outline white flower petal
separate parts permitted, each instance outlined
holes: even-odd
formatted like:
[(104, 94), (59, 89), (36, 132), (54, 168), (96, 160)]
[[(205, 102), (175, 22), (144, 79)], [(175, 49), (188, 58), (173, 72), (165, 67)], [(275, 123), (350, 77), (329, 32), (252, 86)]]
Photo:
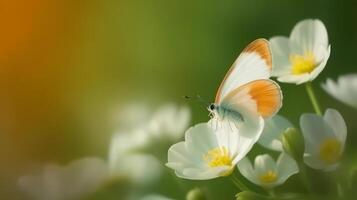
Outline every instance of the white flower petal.
[(281, 140), (282, 135), (287, 128), (293, 128), (294, 126), (285, 118), (279, 115), (275, 115), (275, 116), (269, 119), (265, 120), (265, 124), (262, 135), (261, 136), (258, 141), (258, 143), (267, 148), (270, 149), (278, 151), (283, 151)]
[(257, 177), (257, 174), (256, 174), (250, 161), (246, 156), (245, 158), (244, 158), (238, 162), (237, 166), (241, 174), (250, 181), (255, 184), (259, 185), (260, 183), (260, 182)]
[(291, 70), (291, 64), (289, 59), (290, 53), (290, 43), (289, 38), (281, 36), (277, 36), (275, 37), (274, 37), (269, 40), (272, 53), (273, 61), (272, 76), (279, 76), (289, 74)]
[[(212, 118), (207, 124), (209, 125), (211, 130), (214, 130), (215, 138), (217, 138), (218, 144), (218, 146), (225, 147), (226, 147), (231, 150), (230, 151), (231, 156), (236, 157), (235, 153), (239, 151), (240, 145), (239, 146), (240, 138), (240, 130), (232, 123), (227, 120), (220, 121), (218, 118)], [(218, 127), (216, 127), (217, 125), (218, 123)]]
[(254, 166), (256, 173), (260, 174), (270, 170), (275, 171), (276, 171), (276, 164), (272, 157), (271, 156), (267, 154), (262, 154), (264, 155), (258, 155), (255, 159)]
[(185, 136), (186, 147), (188, 151), (192, 153), (196, 153), (202, 156), (202, 155), (210, 150), (219, 146), (219, 144), (216, 135), (209, 125), (206, 124), (208, 123), (200, 123), (190, 128), (186, 131)]
[[(213, 118), (208, 123), (211, 127), (215, 134), (218, 142), (218, 145), (226, 147), (230, 150), (230, 155), (234, 158), (232, 162), (234, 165), (246, 155), (251, 149), (258, 139), (260, 134), (261, 134), (264, 121), (259, 119), (260, 124), (258, 125), (261, 127), (248, 127), (250, 128), (244, 127), (250, 125), (237, 125), (241, 127), (237, 127), (233, 122), (229, 122), (228, 120), (224, 120), (220, 121), (219, 119)], [(249, 136), (247, 138), (247, 134), (243, 134), (243, 131), (247, 131), (251, 131)], [(217, 125), (215, 125), (218, 124), (218, 128)], [(253, 125), (256, 126), (256, 124)]]
[(310, 74), (306, 73), (299, 75), (287, 74), (289, 75), (283, 75), (279, 77), (278, 76), (278, 81), (286, 83), (294, 83), (298, 85), (306, 82), (310, 80), (311, 76)]
[(324, 46), (326, 49), (328, 45), (328, 37), (326, 28), (322, 22), (320, 20), (316, 19), (309, 19), (301, 21), (300, 22), (296, 24), (291, 33), (290, 38), (290, 39), (293, 43), (298, 44), (302, 47), (303, 51), (311, 51), (315, 54), (321, 46)]
[(246, 155), (251, 149), (256, 142), (256, 140), (242, 136), (239, 139), (238, 148), (237, 152), (239, 153), (237, 155), (232, 162), (234, 165), (238, 163), (241, 159), (245, 157)]
[(220, 166), (222, 167), (208, 168), (204, 169), (190, 168), (185, 168), (182, 173), (176, 172), (176, 175), (181, 178), (189, 179), (194, 180), (207, 180), (219, 177), (226, 173), (226, 172), (231, 170), (231, 168), (227, 166)]
[(279, 174), (277, 182), (279, 185), (285, 182), (290, 176), (299, 172), (299, 169), (297, 164), (296, 161), (287, 154), (283, 152), (284, 153), (281, 153), (277, 161), (277, 170)]
[(320, 159), (318, 155), (314, 155), (306, 154), (304, 156), (304, 162), (309, 166), (312, 168), (317, 169), (323, 169), (325, 171), (331, 171), (336, 170), (339, 165), (339, 163), (327, 165)]
[(206, 152), (202, 152), (199, 150), (197, 151), (201, 153), (192, 152), (196, 150), (188, 151), (187, 146), (184, 142), (180, 142), (171, 146), (168, 152), (168, 163), (165, 165), (175, 170), (182, 170), (186, 167), (197, 168), (206, 168), (206, 163), (202, 162), (203, 156)]
[[(341, 95), (341, 88), (337, 87), (340, 85), (338, 85), (339, 83), (329, 78), (328, 78), (325, 83), (324, 83), (321, 85), (324, 90), (332, 96), (337, 99), (343, 102), (345, 102), (339, 99)], [(348, 98), (345, 98), (349, 101), (350, 100), (349, 97), (351, 96), (347, 95)], [(356, 104), (356, 109), (357, 107), (357, 102)], [(357, 78), (357, 75), (356, 76)]]
[(346, 124), (343, 118), (339, 112), (337, 110), (333, 109), (328, 109), (325, 111), (324, 118), (324, 119), (327, 123), (332, 128), (336, 138), (338, 138), (344, 145), (346, 140), (347, 134), (347, 129)]
[(325, 67), (327, 62), (330, 55), (330, 46), (328, 46), (327, 50), (323, 49), (320, 50), (320, 54), (322, 54), (319, 56), (323, 56), (321, 58), (321, 60), (318, 66), (311, 72), (309, 81), (311, 81), (315, 79), (322, 71)]
[(303, 114), (300, 118), (300, 126), (304, 137), (305, 145), (305, 153), (312, 154), (312, 155), (319, 151), (320, 142), (327, 138), (335, 138), (334, 133), (332, 129), (330, 127), (323, 119), (323, 118), (314, 114)]
[(340, 76), (336, 82), (330, 79), (327, 79), (326, 83), (322, 85), (323, 89), (332, 96), (338, 100), (344, 103), (357, 109), (357, 74), (350, 74), (346, 75)]

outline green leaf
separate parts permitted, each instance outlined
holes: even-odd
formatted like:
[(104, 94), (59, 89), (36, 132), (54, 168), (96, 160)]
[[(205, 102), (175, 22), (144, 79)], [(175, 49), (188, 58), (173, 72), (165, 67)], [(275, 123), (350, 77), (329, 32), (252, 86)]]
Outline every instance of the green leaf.
[(236, 195), (236, 200), (268, 200), (271, 198), (263, 195), (248, 191), (243, 191), (245, 192), (241, 192)]

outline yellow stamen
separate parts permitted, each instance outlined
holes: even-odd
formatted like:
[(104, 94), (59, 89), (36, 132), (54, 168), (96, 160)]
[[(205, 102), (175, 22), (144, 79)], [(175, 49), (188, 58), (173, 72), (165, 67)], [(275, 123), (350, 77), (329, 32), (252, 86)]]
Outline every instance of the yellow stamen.
[(321, 160), (325, 162), (327, 164), (333, 164), (337, 162), (340, 158), (342, 150), (342, 145), (340, 141), (334, 138), (329, 138), (327, 139), (326, 139), (321, 143), (320, 148), (319, 155)]
[(225, 147), (218, 147), (208, 151), (209, 152), (205, 155), (204, 156), (204, 160), (207, 161), (208, 165), (211, 167), (228, 166), (232, 166), (232, 158), (230, 157), (228, 149)]
[(294, 54), (290, 55), (290, 61), (292, 65), (292, 73), (296, 75), (302, 74), (305, 73), (309, 73), (313, 71), (315, 69), (316, 65), (316, 61), (314, 56), (312, 52), (311, 51), (307, 51), (302, 55)]
[(259, 180), (263, 183), (272, 183), (276, 181), (277, 179), (277, 173), (271, 170), (270, 170), (265, 173), (259, 176)]

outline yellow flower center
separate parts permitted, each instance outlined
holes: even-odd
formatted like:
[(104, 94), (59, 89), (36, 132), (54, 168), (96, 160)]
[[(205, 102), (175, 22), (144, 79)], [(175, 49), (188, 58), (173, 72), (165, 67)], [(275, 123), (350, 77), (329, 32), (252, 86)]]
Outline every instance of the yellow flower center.
[(277, 173), (271, 170), (270, 170), (265, 173), (259, 176), (259, 180), (263, 183), (272, 183), (276, 181), (277, 179)]
[(325, 162), (327, 164), (333, 164), (337, 162), (340, 158), (341, 154), (342, 146), (341, 142), (334, 138), (329, 138), (327, 139), (326, 139), (321, 143), (320, 148), (319, 155), (321, 160)]
[(304, 55), (302, 55), (294, 54), (290, 55), (290, 61), (292, 65), (292, 73), (296, 75), (302, 74), (305, 73), (309, 73), (313, 71), (315, 69), (316, 65), (315, 58), (312, 52), (308, 51), (309, 52), (305, 52)]
[(204, 160), (207, 161), (208, 165), (211, 167), (228, 166), (232, 166), (232, 158), (230, 157), (228, 149), (225, 147), (218, 147), (208, 151), (209, 152), (205, 155), (204, 156)]

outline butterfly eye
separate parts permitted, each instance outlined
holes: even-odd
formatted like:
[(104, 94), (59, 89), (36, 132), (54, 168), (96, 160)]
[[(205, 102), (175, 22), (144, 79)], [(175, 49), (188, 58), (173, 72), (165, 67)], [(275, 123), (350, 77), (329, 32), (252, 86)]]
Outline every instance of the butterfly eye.
[(215, 109), (215, 105), (213, 104), (212, 103), (209, 107), (210, 110), (214, 110)]

